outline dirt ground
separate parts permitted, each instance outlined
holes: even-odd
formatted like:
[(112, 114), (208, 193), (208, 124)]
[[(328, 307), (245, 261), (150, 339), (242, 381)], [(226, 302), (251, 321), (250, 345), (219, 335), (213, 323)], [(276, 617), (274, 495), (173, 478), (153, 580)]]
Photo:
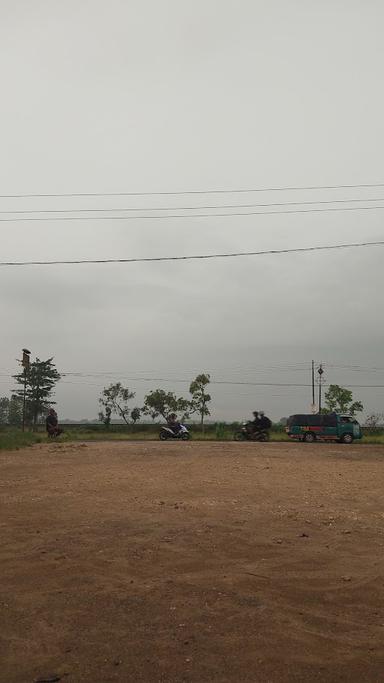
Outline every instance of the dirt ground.
[(27, 683), (37, 680), (61, 680), (65, 682), (238, 683), (309, 681), (383, 682), (384, 678), (384, 447), (297, 444), (147, 443), (54, 444), (0, 455), (1, 494), (0, 527), (0, 682)]

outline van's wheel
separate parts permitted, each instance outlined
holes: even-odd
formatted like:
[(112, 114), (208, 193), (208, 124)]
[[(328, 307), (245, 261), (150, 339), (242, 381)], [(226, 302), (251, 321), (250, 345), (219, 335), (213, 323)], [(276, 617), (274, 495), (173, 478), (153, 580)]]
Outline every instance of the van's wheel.
[(341, 443), (348, 444), (352, 444), (354, 439), (353, 435), (349, 433), (345, 433), (347, 434), (342, 435), (341, 440), (340, 438)]
[(304, 441), (307, 443), (313, 443), (316, 439), (315, 435), (311, 432), (308, 432), (304, 437)]

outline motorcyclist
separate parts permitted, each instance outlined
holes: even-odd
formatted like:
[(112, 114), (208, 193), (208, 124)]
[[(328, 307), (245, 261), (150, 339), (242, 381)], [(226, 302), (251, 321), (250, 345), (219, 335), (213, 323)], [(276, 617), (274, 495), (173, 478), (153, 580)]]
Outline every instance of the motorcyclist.
[(59, 427), (58, 423), (58, 419), (56, 411), (52, 407), (48, 412), (46, 420), (46, 431), (50, 437), (56, 437), (60, 435), (62, 431)]
[(250, 431), (253, 433), (259, 432), (261, 430), (261, 426), (260, 422), (261, 422), (258, 411), (253, 411), (254, 420), (249, 423)]
[(265, 415), (264, 411), (260, 411), (259, 414), (259, 427), (260, 431), (267, 431), (272, 427), (272, 423), (270, 419)]
[(177, 421), (177, 415), (173, 413), (168, 416), (167, 421), (167, 425), (169, 429), (171, 429), (174, 434), (178, 434), (181, 428), (181, 424)]

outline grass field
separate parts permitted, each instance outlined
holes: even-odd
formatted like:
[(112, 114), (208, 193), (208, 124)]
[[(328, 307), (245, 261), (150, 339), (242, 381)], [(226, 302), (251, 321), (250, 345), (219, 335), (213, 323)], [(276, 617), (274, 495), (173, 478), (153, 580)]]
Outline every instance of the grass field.
[[(141, 431), (139, 428), (127, 430), (122, 429), (114, 430), (104, 430), (100, 428), (84, 428), (80, 427), (65, 429), (59, 440), (61, 443), (87, 441), (151, 441), (158, 440), (158, 429), (145, 430)], [(16, 449), (48, 441), (45, 432), (41, 431), (36, 434), (28, 431), (24, 433), (20, 430), (14, 429), (2, 429), (0, 433), (0, 449)], [(221, 427), (217, 430), (208, 430), (204, 433), (194, 430), (191, 435), (193, 441), (233, 441), (234, 428)], [(364, 434), (363, 443), (375, 445), (384, 444), (384, 433)], [(271, 431), (270, 438), (272, 442), (286, 442), (291, 441), (284, 431)]]
[(28, 431), (23, 433), (21, 430), (11, 429), (0, 430), (0, 449), (7, 450), (12, 450), (21, 448), (42, 442), (46, 437), (40, 434), (36, 434)]

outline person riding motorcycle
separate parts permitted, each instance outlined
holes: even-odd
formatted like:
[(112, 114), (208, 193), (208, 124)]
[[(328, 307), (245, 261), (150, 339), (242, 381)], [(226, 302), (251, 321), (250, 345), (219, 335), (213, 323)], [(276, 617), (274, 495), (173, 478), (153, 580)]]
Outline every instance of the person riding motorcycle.
[(264, 411), (260, 411), (259, 414), (259, 420), (260, 430), (263, 431), (267, 431), (272, 427), (272, 423), (270, 419), (265, 415)]
[(46, 419), (46, 429), (48, 436), (54, 438), (60, 435), (62, 431), (59, 427), (57, 413), (52, 407), (48, 412)]
[(264, 411), (253, 411), (254, 420), (250, 424), (253, 434), (264, 432), (268, 432), (272, 425), (270, 419), (265, 415)]
[(167, 427), (172, 430), (173, 434), (178, 434), (181, 428), (181, 424), (177, 421), (177, 415), (173, 413), (168, 416), (167, 421)]
[(254, 433), (259, 432), (261, 428), (260, 425), (260, 419), (258, 410), (253, 412), (254, 420), (249, 423), (249, 427), (251, 432)]
[(265, 415), (263, 411), (254, 411), (253, 414), (254, 420), (252, 421), (244, 422), (241, 427), (236, 430), (234, 434), (234, 441), (242, 441), (246, 440), (251, 441), (258, 441), (262, 442), (269, 441), (269, 430), (272, 425), (271, 421)]

